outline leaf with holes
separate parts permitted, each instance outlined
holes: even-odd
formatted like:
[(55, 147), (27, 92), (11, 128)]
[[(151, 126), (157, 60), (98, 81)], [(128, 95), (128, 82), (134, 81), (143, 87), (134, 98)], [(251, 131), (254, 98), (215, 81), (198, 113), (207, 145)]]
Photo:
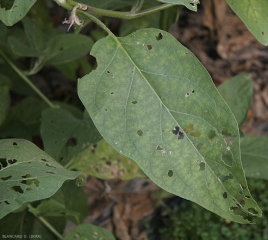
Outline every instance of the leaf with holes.
[(0, 140), (0, 192), (2, 193), (0, 197), (0, 219), (9, 213), (21, 207), (25, 203), (47, 198), (53, 195), (61, 186), (66, 180), (73, 180), (81, 176), (80, 172), (69, 171), (60, 165), (47, 154), (41, 150), (32, 143), (26, 140), (16, 139), (7, 139), (5, 140)]
[(64, 240), (68, 240), (79, 239), (100, 239), (111, 240), (115, 240), (115, 238), (112, 234), (112, 233), (105, 229), (91, 224), (82, 224), (73, 228), (68, 232), (64, 238)]
[(12, 26), (23, 18), (34, 4), (35, 4), (36, 0), (13, 0), (13, 4), (12, 5), (12, 1), (6, 1), (1, 3), (0, 6), (0, 20), (3, 21), (4, 24), (8, 26)]
[(94, 45), (91, 54), (96, 57), (98, 64), (97, 69), (80, 79), (78, 85), (79, 96), (101, 134), (116, 150), (136, 161), (144, 172), (159, 186), (172, 193), (193, 201), (221, 216), (230, 220), (243, 223), (249, 222), (245, 218), (249, 215), (261, 216), (261, 211), (251, 196), (248, 189), (241, 163), (239, 141), (239, 130), (234, 116), (216, 89), (208, 73), (194, 55), (184, 47), (169, 33), (155, 29), (143, 29), (123, 38), (116, 38), (112, 33)]
[(256, 1), (248, 0), (239, 1), (229, 0), (225, 0), (232, 9), (245, 24), (251, 33), (256, 37), (259, 42), (267, 46), (268, 44), (268, 1), (266, 0), (260, 0)]
[(221, 84), (218, 88), (218, 90), (221, 95), (227, 103), (229, 106), (235, 117), (240, 127), (243, 124), (247, 117), (248, 110), (250, 106), (251, 101), (253, 92), (253, 85), (252, 76), (249, 74), (241, 74), (230, 79)]
[(197, 4), (201, 3), (198, 1), (200, 0), (158, 0), (159, 2), (168, 3), (180, 5), (183, 5), (189, 9), (189, 10), (194, 11), (196, 12), (197, 10)]
[(264, 136), (244, 135), (246, 136), (241, 138), (241, 156), (246, 175), (248, 177), (267, 179), (268, 181), (268, 147), (267, 149), (268, 143), (268, 137)]
[(80, 152), (90, 145), (95, 143), (101, 139), (101, 137), (90, 118), (85, 116), (84, 119), (78, 119), (71, 114), (67, 111), (63, 109), (45, 109), (42, 114), (41, 135), (44, 143), (44, 147), (45, 151), (49, 154), (55, 159), (60, 161), (65, 165), (72, 157)]

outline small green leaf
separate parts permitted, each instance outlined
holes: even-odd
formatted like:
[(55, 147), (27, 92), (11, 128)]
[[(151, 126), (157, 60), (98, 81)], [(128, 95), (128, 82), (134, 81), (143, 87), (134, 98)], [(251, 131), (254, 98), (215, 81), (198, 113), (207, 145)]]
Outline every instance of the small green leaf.
[(255, 1), (249, 0), (238, 1), (230, 0), (225, 0), (232, 9), (245, 24), (251, 33), (256, 37), (258, 41), (264, 45), (268, 46), (268, 1), (266, 0), (259, 0)]
[(26, 140), (18, 139), (4, 139), (6, 140), (0, 140), (0, 192), (2, 193), (0, 197), (0, 219), (9, 213), (19, 208), (24, 203), (30, 202), (50, 197), (60, 188), (64, 181), (76, 179), (82, 173), (67, 170), (59, 164), (48, 155), (32, 143)]
[(22, 43), (14, 37), (10, 36), (9, 38), (8, 36), (8, 42), (12, 51), (15, 55), (26, 57), (37, 57), (45, 55), (45, 53), (44, 52), (30, 47)]
[(22, 19), (34, 4), (37, 1), (35, 0), (13, 0), (13, 4), (10, 9), (6, 8), (4, 7), (6, 6), (0, 6), (0, 20), (3, 21), (4, 24), (8, 26), (12, 26), (13, 25)]
[(96, 177), (102, 179), (116, 179), (129, 180), (138, 177), (145, 177), (138, 165), (132, 160), (119, 153), (112, 148), (103, 138), (102, 140), (97, 143), (96, 146), (91, 146), (87, 148), (76, 156), (71, 160), (72, 163), (69, 168), (78, 170), (83, 172), (88, 175)]
[(200, 4), (199, 0), (157, 0), (160, 2), (166, 3), (170, 3), (179, 5), (183, 5), (189, 9), (189, 10), (197, 12), (197, 4)]
[(39, 217), (39, 216), (43, 217), (52, 216), (63, 216), (79, 225), (83, 221), (86, 216), (88, 212), (87, 198), (81, 187), (79, 187), (73, 182), (65, 182), (61, 188), (48, 200), (44, 200), (35, 208), (31, 208), (30, 210), (35, 216)]
[(115, 238), (112, 234), (112, 233), (105, 229), (91, 224), (82, 224), (73, 228), (68, 232), (64, 238), (64, 240), (70, 240), (77, 239), (75, 240), (93, 239), (114, 240), (115, 240)]
[(41, 134), (44, 144), (45, 151), (57, 160), (67, 163), (73, 156), (80, 152), (87, 147), (101, 139), (101, 137), (90, 118), (85, 118), (82, 120), (75, 118), (72, 114), (65, 110), (61, 109), (45, 109), (42, 114)]
[(148, 177), (161, 187), (172, 193), (193, 201), (219, 215), (230, 220), (245, 223), (249, 222), (245, 219), (247, 214), (261, 216), (261, 211), (249, 193), (241, 162), (239, 142), (239, 131), (237, 123), (230, 109), (218, 92), (206, 70), (192, 53), (184, 47), (169, 33), (156, 29), (143, 29), (123, 38), (117, 38), (112, 34), (97, 42), (90, 53), (97, 58), (98, 65), (97, 69), (80, 79), (78, 85), (79, 96), (101, 134), (116, 150), (136, 161)]
[(218, 89), (219, 92), (224, 99), (226, 101), (234, 115), (237, 121), (239, 126), (241, 126), (245, 121), (247, 117), (248, 110), (250, 106), (251, 101), (253, 92), (253, 85), (252, 76), (249, 74), (243, 74), (234, 77), (226, 81), (219, 86)]
[(242, 161), (245, 171), (246, 176), (249, 177), (267, 179), (268, 181), (268, 137), (263, 136), (245, 135), (246, 136), (241, 138), (241, 155)]
[(48, 64), (61, 64), (75, 60), (89, 53), (90, 49), (91, 49), (93, 44), (93, 40), (92, 39), (88, 37), (83, 35), (67, 34), (61, 34), (51, 39), (47, 44), (47, 51), (46, 49), (47, 56), (44, 61)]

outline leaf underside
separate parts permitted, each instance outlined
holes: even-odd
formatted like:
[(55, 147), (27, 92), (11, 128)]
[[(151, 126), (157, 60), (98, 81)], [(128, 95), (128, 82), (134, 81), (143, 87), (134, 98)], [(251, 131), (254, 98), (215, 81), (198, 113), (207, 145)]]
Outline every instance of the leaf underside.
[(194, 55), (169, 34), (163, 31), (155, 29), (143, 29), (123, 38), (117, 38), (111, 35), (97, 42), (93, 47), (91, 54), (96, 57), (98, 64), (97, 69), (79, 80), (78, 89), (79, 96), (101, 134), (116, 150), (136, 161), (141, 168), (154, 182), (167, 191), (193, 201), (219, 215), (230, 220), (247, 224), (247, 215), (261, 215), (261, 211), (249, 193), (241, 164), (239, 142), (239, 133), (237, 123), (232, 113), (216, 89), (208, 73)]
[(0, 219), (9, 213), (21, 207), (23, 203), (34, 201), (50, 197), (60, 188), (64, 181), (76, 179), (81, 173), (67, 170), (55, 161), (48, 155), (37, 147), (32, 143), (26, 140), (18, 139), (7, 139), (3, 140), (0, 140), (0, 193), (1, 191), (0, 200)]
[(200, 2), (199, 0), (158, 0), (159, 2), (168, 3), (180, 5), (183, 5), (189, 9), (189, 10), (194, 11), (196, 12), (197, 10), (197, 4), (201, 3)]

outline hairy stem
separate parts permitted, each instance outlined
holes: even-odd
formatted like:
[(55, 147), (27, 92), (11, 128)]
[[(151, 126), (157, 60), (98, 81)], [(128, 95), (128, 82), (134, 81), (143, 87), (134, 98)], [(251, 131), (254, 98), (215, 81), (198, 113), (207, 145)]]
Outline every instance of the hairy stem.
[(23, 80), (38, 94), (40, 98), (44, 100), (51, 108), (57, 108), (43, 93), (39, 90), (23, 72), (13, 64), (13, 63), (0, 49), (0, 54), (3, 58)]

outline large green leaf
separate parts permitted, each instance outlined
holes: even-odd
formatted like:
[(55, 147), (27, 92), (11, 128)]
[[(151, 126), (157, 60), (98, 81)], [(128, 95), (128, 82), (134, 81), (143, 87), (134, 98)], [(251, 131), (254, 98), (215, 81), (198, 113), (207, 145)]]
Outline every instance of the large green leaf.
[(247, 222), (243, 214), (254, 214), (261, 215), (261, 211), (251, 196), (248, 189), (241, 163), (239, 141), (239, 131), (236, 120), (228, 106), (219, 94), (206, 70), (192, 53), (184, 47), (170, 34), (156, 29), (143, 29), (123, 38), (117, 38), (111, 34), (94, 45), (91, 54), (97, 58), (98, 68), (78, 81), (78, 92), (81, 99), (102, 136), (119, 152), (135, 160), (146, 174), (159, 186), (172, 193), (193, 201), (227, 219), (243, 223)]
[(0, 9), (0, 20), (4, 22), (7, 26), (11, 26), (13, 25), (22, 19), (34, 4), (37, 1), (35, 0), (13, 0), (13, 2), (12, 6), (10, 6), (10, 2), (9, 0), (7, 5), (4, 5), (4, 1), (3, 0), (3, 4), (1, 0)]
[(44, 144), (45, 151), (49, 154), (55, 159), (61, 161), (65, 164), (69, 161), (72, 157), (80, 152), (90, 145), (95, 143), (101, 139), (101, 137), (90, 118), (86, 117), (83, 119), (78, 119), (71, 114), (67, 111), (63, 109), (45, 109), (42, 113), (41, 135), (43, 140)]
[(82, 173), (67, 170), (50, 157), (50, 156), (41, 150), (32, 143), (26, 140), (18, 139), (7, 139), (3, 140), (0, 140), (0, 193), (1, 191), (0, 200), (0, 219), (9, 213), (21, 207), (23, 203), (34, 201), (50, 197), (60, 188), (64, 181), (76, 179)]
[(83, 151), (75, 156), (70, 162), (69, 169), (76, 169), (88, 175), (97, 177), (98, 178), (106, 180), (109, 179), (116, 179), (129, 180), (138, 177), (145, 177), (138, 165), (132, 160), (114, 150), (104, 139), (103, 139), (93, 146), (88, 147)]
[(188, 8), (188, 9), (196, 12), (197, 10), (197, 4), (201, 3), (198, 1), (200, 0), (157, 0), (160, 2), (166, 3), (170, 3), (178, 5), (183, 5)]
[(247, 117), (247, 113), (251, 102), (253, 91), (253, 85), (252, 76), (249, 74), (242, 74), (244, 75), (239, 75), (232, 78), (228, 80), (221, 84), (218, 88), (218, 90), (221, 95), (227, 103), (232, 111), (240, 127), (243, 124)]
[(73, 228), (68, 232), (64, 238), (64, 240), (71, 240), (75, 239), (77, 240), (94, 239), (113, 240), (115, 240), (114, 235), (113, 237), (112, 233), (105, 229), (91, 224), (82, 224)]
[(268, 44), (268, 1), (266, 0), (259, 0), (255, 1), (249, 0), (238, 1), (240, 0), (233, 1), (235, 0), (225, 0), (232, 9), (245, 24), (252, 33), (257, 39), (259, 42), (267, 46)]
[(245, 173), (247, 177), (250, 177), (266, 179), (268, 180), (268, 137), (263, 136), (246, 135), (246, 136), (241, 138), (241, 156), (244, 168), (245, 168)]

